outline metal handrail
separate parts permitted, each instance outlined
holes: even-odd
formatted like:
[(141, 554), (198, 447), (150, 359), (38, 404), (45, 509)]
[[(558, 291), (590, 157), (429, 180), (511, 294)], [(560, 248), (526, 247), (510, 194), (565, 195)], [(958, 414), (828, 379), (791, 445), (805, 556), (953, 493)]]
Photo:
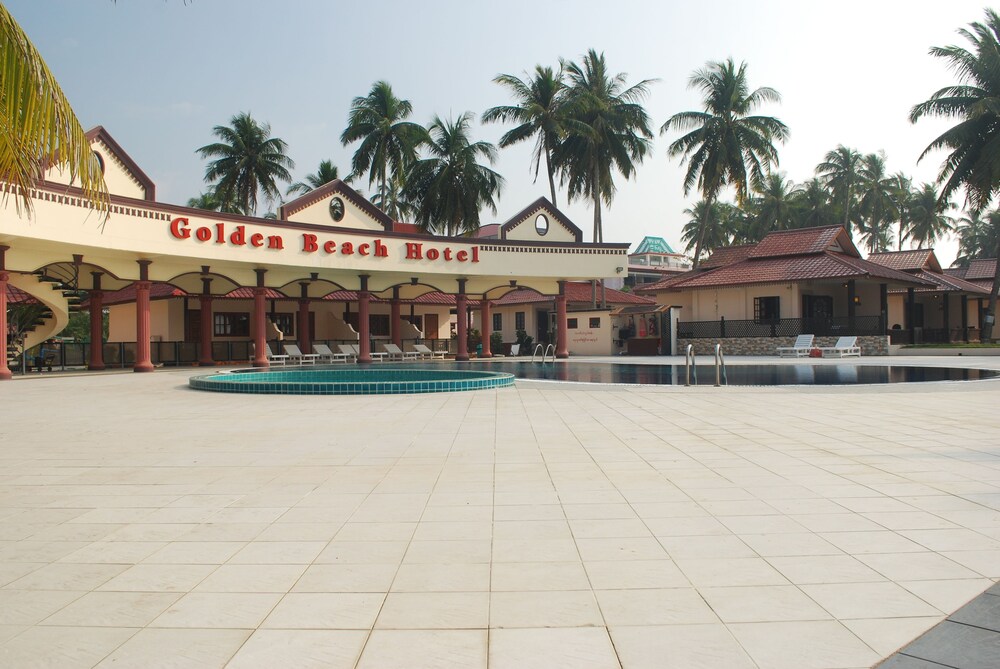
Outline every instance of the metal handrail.
[(695, 354), (692, 344), (688, 344), (686, 348), (685, 357), (685, 386), (690, 386), (692, 374), (693, 374), (695, 385), (697, 385), (697, 374)]
[(724, 384), (728, 386), (728, 381), (726, 372), (725, 359), (722, 350), (721, 344), (717, 343), (715, 346), (714, 356), (715, 354), (715, 386), (718, 387)]
[(534, 348), (530, 362), (534, 363), (536, 359), (536, 356), (541, 350), (542, 354), (542, 358), (541, 362), (544, 363), (544, 358), (545, 354), (543, 345), (540, 343)]
[(545, 362), (545, 360), (550, 350), (551, 350), (552, 354), (551, 361), (554, 363), (556, 359), (555, 348), (554, 344), (549, 344), (546, 348), (543, 354), (542, 361), (543, 365)]

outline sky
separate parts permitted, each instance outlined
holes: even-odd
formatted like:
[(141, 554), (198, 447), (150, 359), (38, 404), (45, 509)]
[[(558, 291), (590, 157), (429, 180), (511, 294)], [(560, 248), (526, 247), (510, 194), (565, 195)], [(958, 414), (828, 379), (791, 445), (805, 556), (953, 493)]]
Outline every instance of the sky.
[[(666, 154), (677, 133), (659, 134), (659, 127), (676, 112), (700, 109), (700, 97), (686, 86), (692, 71), (728, 57), (747, 62), (750, 87), (775, 87), (783, 99), (759, 110), (786, 123), (791, 138), (779, 148), (780, 170), (796, 183), (807, 181), (825, 154), (841, 143), (865, 153), (885, 151), (890, 172), (903, 171), (917, 183), (934, 181), (945, 154), (936, 153), (916, 162), (923, 150), (949, 123), (933, 118), (909, 124), (909, 109), (955, 79), (942, 62), (928, 55), (929, 47), (965, 43), (956, 30), (984, 17), (984, 4), (962, 0), (842, 0), (838, 2), (705, 0), (698, 3), (570, 0), (508, 0), (502, 3), (453, 0), (346, 2), (336, 0), (6, 0), (7, 7), (46, 60), (85, 128), (102, 124), (156, 184), (158, 201), (181, 204), (205, 190), (205, 162), (195, 150), (213, 141), (212, 129), (244, 111), (271, 125), (272, 135), (286, 140), (296, 182), (329, 158), (346, 174), (354, 149), (339, 142), (353, 97), (366, 95), (375, 80), (388, 80), (398, 96), (412, 101), (414, 121), (427, 125), (435, 115), (447, 117), (512, 103), (506, 90), (491, 81), (499, 73), (523, 76), (538, 64), (556, 66), (560, 59), (577, 60), (591, 47), (604, 53), (611, 71), (626, 73), (629, 84), (652, 78), (646, 106), (656, 135), (652, 150), (630, 181), (616, 176), (617, 194), (604, 215), (604, 241), (637, 243), (646, 235), (661, 236), (680, 251), (684, 211), (699, 198), (683, 192), (684, 164)], [(507, 179), (495, 213), (484, 211), (483, 223), (503, 222), (549, 190), (543, 172), (535, 182), (531, 167), (532, 142), (501, 150), (495, 168)], [(565, 203), (565, 191), (558, 191), (560, 209), (591, 238), (593, 214), (588, 202)], [(496, 143), (507, 127), (475, 123), (472, 137)], [(937, 243), (938, 257), (946, 267), (956, 256), (957, 241), (949, 239)]]

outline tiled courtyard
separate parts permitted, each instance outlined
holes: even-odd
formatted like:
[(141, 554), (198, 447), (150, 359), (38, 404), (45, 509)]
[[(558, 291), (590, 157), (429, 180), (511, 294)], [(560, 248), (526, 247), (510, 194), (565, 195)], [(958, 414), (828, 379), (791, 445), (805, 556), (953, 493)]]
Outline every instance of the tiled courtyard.
[[(149, 374), (54, 375), (0, 384), (0, 665), (12, 667), (123, 667), (602, 668), (848, 669), (872, 666), (991, 585), (1000, 573), (1000, 381), (885, 387), (799, 389), (603, 387), (520, 382), (514, 389), (420, 396), (342, 397), (259, 396), (200, 393), (185, 386), (194, 369)], [(1000, 358), (953, 358), (944, 362), (1000, 367)]]

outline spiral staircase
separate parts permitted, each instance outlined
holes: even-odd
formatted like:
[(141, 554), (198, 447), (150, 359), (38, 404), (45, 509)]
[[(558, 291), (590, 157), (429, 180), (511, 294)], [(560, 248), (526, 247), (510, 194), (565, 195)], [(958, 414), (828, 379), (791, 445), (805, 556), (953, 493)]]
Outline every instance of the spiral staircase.
[(8, 364), (13, 368), (22, 352), (39, 344), (62, 331), (67, 326), (71, 314), (79, 309), (85, 294), (75, 288), (76, 281), (71, 272), (57, 266), (51, 266), (30, 274), (10, 273), (8, 284), (30, 295), (38, 301), (40, 307), (32, 322), (24, 325), (21, 329), (21, 338), (17, 341), (8, 341), (6, 353)]

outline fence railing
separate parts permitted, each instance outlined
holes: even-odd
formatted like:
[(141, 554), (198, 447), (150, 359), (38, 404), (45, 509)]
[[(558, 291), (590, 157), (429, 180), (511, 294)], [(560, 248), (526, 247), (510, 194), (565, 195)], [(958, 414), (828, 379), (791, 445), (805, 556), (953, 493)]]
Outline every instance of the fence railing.
[(678, 339), (705, 339), (776, 337), (794, 337), (800, 334), (813, 334), (817, 336), (850, 336), (881, 335), (886, 333), (885, 320), (880, 316), (866, 316), (823, 318), (800, 318), (757, 320), (731, 320), (680, 322), (678, 326)]

